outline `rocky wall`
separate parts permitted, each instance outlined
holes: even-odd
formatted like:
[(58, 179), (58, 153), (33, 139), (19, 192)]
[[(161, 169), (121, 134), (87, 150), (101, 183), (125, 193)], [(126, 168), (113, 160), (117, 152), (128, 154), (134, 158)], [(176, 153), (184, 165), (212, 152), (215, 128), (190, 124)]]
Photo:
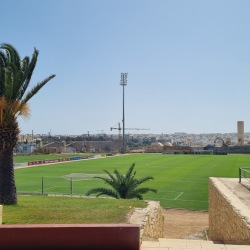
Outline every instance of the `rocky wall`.
[(164, 236), (163, 229), (164, 231), (164, 220), (162, 212), (162, 209), (160, 205), (160, 202), (154, 201), (146, 201), (148, 204), (147, 208), (135, 208), (135, 210), (131, 217), (130, 216), (129, 222), (132, 224), (140, 224), (140, 242), (142, 242), (143, 235), (144, 236), (145, 236), (153, 238), (163, 238)]
[[(250, 208), (241, 196), (236, 194), (228, 185), (219, 178), (209, 178), (209, 240), (218, 241), (223, 241), (224, 243), (239, 244), (250, 244)], [(241, 188), (240, 184), (236, 184), (240, 186), (237, 188)]]

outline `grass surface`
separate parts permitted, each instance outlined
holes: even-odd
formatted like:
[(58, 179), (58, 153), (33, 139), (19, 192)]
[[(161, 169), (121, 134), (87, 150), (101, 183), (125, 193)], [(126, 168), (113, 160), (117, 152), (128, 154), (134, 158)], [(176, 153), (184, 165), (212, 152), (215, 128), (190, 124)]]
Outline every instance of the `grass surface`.
[(84, 223), (88, 224), (95, 223), (119, 223), (126, 222), (126, 215), (130, 212), (133, 207), (146, 207), (146, 205), (143, 201), (133, 200), (98, 199), (85, 198), (63, 197), (27, 196), (18, 196), (18, 205), (6, 206), (3, 207), (3, 224), (73, 224)]
[(14, 162), (17, 163), (21, 163), (37, 161), (52, 160), (56, 159), (69, 158), (81, 156), (81, 157), (85, 156), (94, 155), (90, 153), (85, 153), (87, 154), (66, 154), (48, 155), (50, 154), (45, 155), (41, 155), (23, 156), (14, 156)]
[[(68, 175), (72, 173), (80, 173), (103, 174), (104, 169), (111, 172), (116, 168), (122, 173), (126, 173), (127, 169), (135, 162), (136, 177), (154, 176), (155, 180), (146, 182), (143, 186), (159, 189), (157, 194), (151, 193), (144, 195), (144, 199), (150, 199), (160, 201), (162, 207), (171, 207), (204, 210), (208, 210), (208, 177), (238, 177), (238, 171), (239, 167), (249, 167), (250, 163), (250, 155), (199, 155), (173, 155), (151, 154), (142, 154), (140, 155), (129, 155), (114, 157), (109, 157), (98, 159), (34, 167), (15, 170), (16, 183), (18, 192), (41, 192), (42, 188), (42, 175), (44, 179), (44, 193), (59, 193), (70, 194), (71, 190), (71, 181), (63, 178), (64, 175)], [(83, 180), (79, 181), (73, 181), (73, 194), (83, 194), (91, 188), (103, 186), (108, 187), (100, 180)]]

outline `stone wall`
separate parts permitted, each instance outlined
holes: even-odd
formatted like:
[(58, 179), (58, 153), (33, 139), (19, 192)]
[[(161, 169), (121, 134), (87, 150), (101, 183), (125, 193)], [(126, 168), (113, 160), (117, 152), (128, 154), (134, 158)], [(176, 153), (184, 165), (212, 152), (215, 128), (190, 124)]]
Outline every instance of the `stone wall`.
[(132, 224), (140, 224), (140, 242), (142, 242), (142, 237), (145, 236), (153, 238), (163, 238), (164, 236), (163, 229), (164, 231), (164, 222), (162, 213), (162, 209), (160, 205), (160, 202), (154, 201), (146, 201), (148, 204), (147, 208), (136, 208), (134, 212), (128, 221)]
[(155, 148), (147, 147), (149, 148), (145, 148), (145, 153), (162, 153), (163, 149), (161, 148)]
[(250, 146), (248, 145), (244, 145), (246, 146), (238, 146), (222, 147), (205, 147), (205, 149), (210, 149), (214, 151), (214, 153), (230, 153), (228, 154), (232, 153), (232, 154), (236, 153), (240, 153), (249, 154), (250, 152)]
[(154, 153), (171, 152), (184, 152), (189, 153), (193, 152), (193, 148), (186, 146), (165, 146), (167, 145), (163, 146), (150, 146), (152, 145), (145, 147), (145, 153)]
[(185, 152), (189, 153), (193, 152), (193, 148), (192, 148), (188, 146), (164, 146), (163, 149), (163, 151), (168, 152)]
[(250, 206), (248, 203), (248, 197), (250, 197), (250, 192), (245, 188), (238, 183), (238, 179), (224, 178), (209, 178), (209, 240), (218, 241), (223, 241), (224, 243), (241, 244), (250, 244)]
[(0, 205), (0, 226), (2, 223), (2, 209), (3, 211), (2, 205)]

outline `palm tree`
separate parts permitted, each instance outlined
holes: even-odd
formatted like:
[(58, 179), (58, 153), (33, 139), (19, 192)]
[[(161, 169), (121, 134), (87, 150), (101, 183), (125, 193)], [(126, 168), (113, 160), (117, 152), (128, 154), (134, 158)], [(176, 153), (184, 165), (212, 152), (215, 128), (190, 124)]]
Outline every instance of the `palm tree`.
[(100, 187), (101, 188), (95, 188), (91, 189), (84, 194), (88, 196), (94, 193), (99, 193), (95, 196), (97, 197), (101, 195), (107, 195), (113, 197), (117, 199), (134, 199), (134, 198), (138, 199), (143, 200), (142, 194), (144, 194), (150, 191), (157, 193), (156, 189), (149, 188), (143, 187), (145, 188), (138, 188), (139, 185), (149, 180), (153, 180), (155, 178), (151, 177), (146, 177), (138, 179), (135, 178), (136, 171), (132, 174), (135, 164), (132, 164), (125, 175), (120, 174), (118, 170), (117, 169), (113, 170), (115, 175), (110, 174), (107, 170), (102, 170), (111, 178), (101, 177), (99, 176), (93, 177), (99, 179), (104, 180), (106, 184), (110, 185), (113, 189), (104, 188)]
[(50, 76), (38, 84), (26, 93), (27, 88), (29, 87), (31, 78), (36, 65), (39, 52), (35, 47), (31, 60), (27, 55), (22, 61), (17, 50), (11, 44), (1, 44), (0, 49), (0, 204), (8, 205), (17, 203), (16, 187), (15, 184), (13, 162), (13, 150), (18, 140), (18, 135), (20, 131), (18, 127), (17, 117), (22, 116), (26, 118), (30, 118), (30, 110), (28, 102), (48, 81), (55, 77), (55, 75)]

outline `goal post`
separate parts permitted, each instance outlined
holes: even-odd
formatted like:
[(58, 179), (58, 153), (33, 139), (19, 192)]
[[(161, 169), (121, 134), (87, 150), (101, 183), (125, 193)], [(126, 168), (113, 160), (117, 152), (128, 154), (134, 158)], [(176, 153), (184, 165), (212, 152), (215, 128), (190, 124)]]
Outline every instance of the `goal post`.
[(194, 150), (194, 155), (213, 155), (213, 150)]

